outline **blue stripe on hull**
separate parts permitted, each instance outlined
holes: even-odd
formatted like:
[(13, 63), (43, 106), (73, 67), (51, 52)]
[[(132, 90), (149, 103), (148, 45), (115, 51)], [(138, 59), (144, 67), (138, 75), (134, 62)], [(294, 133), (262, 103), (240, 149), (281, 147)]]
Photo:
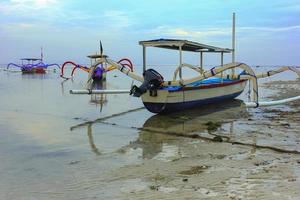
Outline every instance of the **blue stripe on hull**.
[(192, 101), (177, 103), (155, 103), (143, 102), (147, 110), (153, 113), (168, 113), (181, 110), (188, 109), (204, 105), (215, 103), (226, 100), (233, 99), (240, 95), (243, 92), (240, 92), (232, 94), (207, 99)]

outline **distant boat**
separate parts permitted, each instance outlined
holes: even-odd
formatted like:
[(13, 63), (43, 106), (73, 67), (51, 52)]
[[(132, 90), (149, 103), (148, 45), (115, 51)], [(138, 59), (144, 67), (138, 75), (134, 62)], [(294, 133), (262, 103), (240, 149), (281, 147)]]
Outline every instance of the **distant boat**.
[(15, 67), (20, 68), (22, 73), (27, 74), (42, 74), (46, 73), (47, 68), (53, 66), (60, 68), (61, 67), (57, 64), (45, 64), (43, 61), (43, 56), (42, 47), (41, 50), (41, 58), (22, 58), (21, 60), (21, 64), (10, 63), (7, 65), (7, 69), (9, 69), (11, 67)]
[[(74, 63), (76, 62), (71, 61), (67, 61), (62, 65), (61, 72), (61, 77), (65, 79), (73, 78), (76, 69), (80, 69), (90, 74), (89, 79), (88, 77), (88, 82), (91, 82), (91, 80), (96, 81), (106, 81), (106, 73), (115, 69), (117, 68), (110, 66), (108, 66), (104, 63), (99, 63), (99, 64), (95, 66), (93, 65), (99, 61), (99, 59), (105, 59), (108, 57), (105, 55), (103, 55), (103, 50), (101, 40), (100, 42), (100, 54), (96, 54), (86, 56), (90, 59), (91, 67), (84, 66)], [(133, 73), (133, 65), (131, 61), (125, 58), (124, 58), (117, 62), (121, 64), (126, 67), (128, 67)], [(64, 75), (65, 67), (67, 66), (69, 65), (73, 66), (71, 73), (71, 77), (67, 77)]]

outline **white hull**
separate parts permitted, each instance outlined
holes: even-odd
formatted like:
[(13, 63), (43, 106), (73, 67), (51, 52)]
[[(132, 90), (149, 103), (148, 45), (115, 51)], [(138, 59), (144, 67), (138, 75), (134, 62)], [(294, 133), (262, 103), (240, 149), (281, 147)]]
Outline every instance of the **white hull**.
[(196, 87), (183, 87), (185, 88), (178, 91), (166, 90), (165, 89), (157, 90), (157, 96), (151, 96), (149, 91), (142, 95), (142, 100), (146, 108), (150, 111), (156, 113), (165, 112), (169, 112), (175, 110), (179, 110), (189, 108), (196, 106), (200, 106), (206, 104), (214, 103), (220, 101), (228, 99), (232, 99), (236, 97), (241, 93), (242, 93), (246, 85), (246, 81), (235, 81), (230, 83), (218, 84)]

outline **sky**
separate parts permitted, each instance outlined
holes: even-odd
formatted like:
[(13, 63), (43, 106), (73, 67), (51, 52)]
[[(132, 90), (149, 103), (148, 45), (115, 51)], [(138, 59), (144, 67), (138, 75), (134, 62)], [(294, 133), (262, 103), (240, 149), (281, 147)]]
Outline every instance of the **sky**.
[[(163, 38), (184, 39), (222, 47), (231, 48), (231, 37), (232, 13), (236, 12), (236, 60), (251, 65), (300, 65), (300, 0), (180, 0), (0, 0), (0, 63), (19, 62), (19, 58), (26, 57), (39, 57), (41, 45), (43, 47), (45, 62), (50, 63), (62, 63), (68, 60), (72, 60), (79, 63), (90, 63), (86, 56), (99, 51), (99, 40), (103, 43), (104, 53), (113, 59), (117, 60), (124, 57), (130, 58), (135, 65), (140, 65), (142, 61), (142, 48), (137, 41)], [(156, 65), (178, 63), (178, 52), (174, 51), (149, 48), (147, 58), (148, 63)], [(194, 53), (185, 53), (183, 57), (185, 63), (199, 64), (199, 55)], [(205, 64), (215, 65), (221, 61), (218, 55), (204, 55)], [(230, 55), (225, 56), (225, 62), (230, 62)]]

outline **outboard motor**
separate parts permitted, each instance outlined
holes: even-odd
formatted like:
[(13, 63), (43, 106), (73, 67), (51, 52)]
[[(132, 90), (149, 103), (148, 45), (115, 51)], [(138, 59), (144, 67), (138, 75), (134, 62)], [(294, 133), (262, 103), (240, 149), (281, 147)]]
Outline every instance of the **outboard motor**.
[(162, 84), (164, 81), (162, 75), (160, 74), (156, 71), (152, 69), (148, 69), (143, 73), (144, 81), (140, 87), (138, 87), (135, 85), (131, 88), (130, 95), (132, 95), (136, 97), (140, 97), (143, 94), (147, 92), (148, 89), (150, 92), (150, 96), (157, 96), (157, 89), (161, 88)]

